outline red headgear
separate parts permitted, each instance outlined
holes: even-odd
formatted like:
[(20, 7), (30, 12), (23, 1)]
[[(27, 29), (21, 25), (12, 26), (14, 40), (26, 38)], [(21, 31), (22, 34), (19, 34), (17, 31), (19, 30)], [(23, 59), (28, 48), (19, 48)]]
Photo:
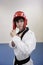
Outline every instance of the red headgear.
[(27, 24), (27, 20), (25, 15), (24, 12), (20, 11), (16, 11), (18, 12), (15, 12), (13, 19), (13, 29), (16, 29), (16, 23), (14, 23), (15, 18), (20, 17), (24, 18), (24, 26), (25, 28)]

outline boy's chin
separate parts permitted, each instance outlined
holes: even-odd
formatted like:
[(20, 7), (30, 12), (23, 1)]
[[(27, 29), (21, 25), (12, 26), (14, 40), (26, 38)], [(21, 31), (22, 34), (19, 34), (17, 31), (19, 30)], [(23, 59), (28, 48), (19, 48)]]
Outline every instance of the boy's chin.
[(21, 31), (24, 29), (21, 27), (18, 29)]

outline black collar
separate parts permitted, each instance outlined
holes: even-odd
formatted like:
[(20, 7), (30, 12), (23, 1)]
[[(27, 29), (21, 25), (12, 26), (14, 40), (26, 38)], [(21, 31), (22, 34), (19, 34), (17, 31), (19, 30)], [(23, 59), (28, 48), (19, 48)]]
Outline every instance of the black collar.
[(22, 39), (25, 34), (29, 29), (30, 28), (26, 27), (21, 36), (21, 41)]
[(18, 32), (17, 34), (18, 34), (22, 33), (25, 29), (25, 27), (23, 30)]
[[(19, 34), (22, 33), (22, 35), (21, 35), (21, 40), (24, 35), (30, 29), (27, 27), (21, 31), (19, 31), (17, 34)], [(23, 32), (23, 33), (22, 32)]]

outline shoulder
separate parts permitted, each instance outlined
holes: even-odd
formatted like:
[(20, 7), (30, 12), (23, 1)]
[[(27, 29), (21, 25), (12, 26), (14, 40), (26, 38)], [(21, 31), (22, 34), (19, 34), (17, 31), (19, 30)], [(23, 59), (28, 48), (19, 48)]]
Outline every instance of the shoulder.
[(28, 30), (24, 36), (29, 36), (34, 34), (34, 32), (30, 30)]
[(30, 31), (27, 31), (23, 37), (23, 39), (26, 39), (35, 37), (35, 33), (33, 31), (29, 30)]

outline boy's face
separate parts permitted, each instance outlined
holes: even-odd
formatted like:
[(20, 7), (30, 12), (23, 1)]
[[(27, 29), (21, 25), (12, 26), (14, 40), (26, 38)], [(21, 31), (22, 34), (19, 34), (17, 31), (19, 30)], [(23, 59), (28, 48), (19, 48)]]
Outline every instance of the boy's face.
[(18, 27), (21, 32), (24, 28), (24, 20), (22, 19), (20, 19), (17, 21), (16, 22), (17, 29)]

